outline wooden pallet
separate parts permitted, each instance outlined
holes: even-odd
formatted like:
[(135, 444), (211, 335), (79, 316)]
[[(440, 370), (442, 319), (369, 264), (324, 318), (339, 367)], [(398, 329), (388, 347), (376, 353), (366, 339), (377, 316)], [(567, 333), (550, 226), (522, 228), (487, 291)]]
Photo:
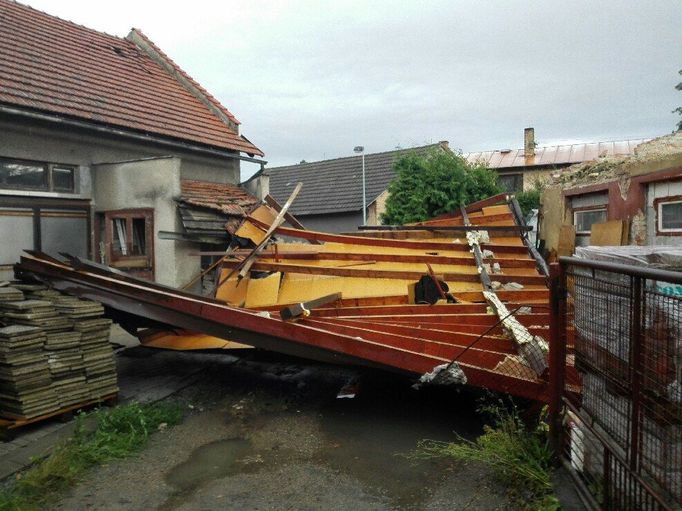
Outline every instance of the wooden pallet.
[(95, 406), (95, 405), (104, 404), (108, 406), (114, 405), (117, 401), (118, 397), (118, 393), (112, 393), (107, 395), (63, 408), (38, 416), (30, 418), (23, 418), (16, 416), (11, 416), (4, 411), (0, 411), (0, 440), (5, 441), (12, 438), (13, 431), (22, 427), (54, 418), (70, 419), (75, 411)]

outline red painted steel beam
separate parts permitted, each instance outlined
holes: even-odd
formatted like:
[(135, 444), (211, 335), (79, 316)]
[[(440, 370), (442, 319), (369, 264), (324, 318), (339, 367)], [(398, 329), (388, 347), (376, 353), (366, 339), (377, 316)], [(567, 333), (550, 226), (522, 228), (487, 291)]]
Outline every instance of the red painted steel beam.
[(464, 352), (459, 348), (436, 342), (405, 336), (400, 336), (343, 327), (346, 332), (363, 333), (369, 339), (330, 330), (322, 325), (310, 326), (304, 322), (290, 323), (274, 318), (264, 317), (256, 312), (234, 308), (197, 297), (189, 297), (171, 290), (148, 287), (143, 283), (126, 281), (113, 274), (109, 276), (78, 270), (32, 257), (23, 257), (17, 268), (17, 272), (38, 275), (58, 289), (75, 295), (96, 300), (114, 309), (191, 331), (198, 331), (274, 351), (347, 363), (365, 364), (417, 374), (431, 371), (434, 366), (449, 362), (453, 356), (461, 355), (463, 368), (470, 384), (534, 399), (543, 399), (545, 384), (496, 373), (492, 369), (503, 358), (499, 354), (473, 349)]
[(329, 324), (335, 324), (346, 325), (360, 328), (369, 327), (383, 332), (421, 338), (462, 347), (470, 346), (474, 342), (477, 349), (504, 354), (517, 354), (516, 350), (509, 339), (503, 336), (502, 330), (498, 330), (497, 334), (485, 332), (485, 328), (480, 332), (474, 333), (459, 331), (448, 331), (431, 328), (422, 328), (418, 327), (385, 323), (375, 323), (371, 321), (365, 321), (342, 319), (324, 321)]
[(357, 337), (386, 345), (390, 345), (402, 350), (406, 350), (411, 352), (422, 353), (441, 358), (451, 360), (455, 358), (461, 358), (461, 362), (484, 368), (492, 369), (504, 359), (505, 354), (482, 350), (475, 347), (459, 346), (418, 337), (414, 337), (403, 335), (387, 334), (379, 330), (374, 330), (370, 328), (361, 328), (308, 319), (302, 320), (303, 324), (316, 326), (334, 332)]
[[(347, 244), (370, 246), (401, 248), (417, 250), (439, 250), (469, 252), (469, 244), (459, 243), (403, 240), (374, 238), (334, 234), (312, 231), (305, 231), (283, 227), (277, 227), (276, 232), (282, 235), (302, 239), (323, 241)], [(489, 243), (483, 245), (494, 252), (514, 254), (527, 254), (526, 248), (522, 245), (507, 245)], [(248, 220), (255, 225), (261, 227), (268, 227), (266, 224), (252, 217), (248, 217)]]
[(485, 313), (486, 309), (486, 304), (436, 304), (432, 305), (424, 304), (406, 304), (396, 306), (388, 305), (348, 307), (328, 308), (319, 308), (312, 312), (313, 316), (370, 316), (375, 315), (379, 316), (394, 315), (402, 315), (406, 316), (418, 314), (432, 315), (437, 314), (470, 314)]
[[(473, 213), (481, 210), (485, 207), (500, 205), (506, 203), (508, 194), (502, 193), (470, 204), (466, 206), (467, 213)], [(447, 213), (439, 215), (431, 219), (421, 222), (410, 224), (409, 225), (429, 224), (431, 222), (446, 219), (461, 218), (461, 211), (456, 210), (451, 213)]]
[[(260, 259), (269, 259), (294, 260), (333, 261), (337, 260), (352, 261), (368, 261), (425, 264), (471, 265), (474, 261), (474, 257), (462, 256), (463, 257), (430, 255), (375, 253), (324, 252), (290, 252), (278, 249), (277, 257), (273, 251), (265, 251), (261, 254)], [(492, 263), (498, 262), (502, 268), (535, 268), (535, 260), (523, 258), (491, 258), (484, 261)], [(200, 253), (208, 255), (213, 253)]]
[(192, 299), (117, 280), (113, 277), (75, 271), (68, 268), (29, 258), (23, 257), (18, 270), (36, 274), (47, 280), (56, 288), (75, 295), (96, 300), (112, 308), (188, 330), (202, 332), (274, 351), (303, 356), (371, 365), (421, 374), (432, 370), (434, 366), (447, 362), (446, 359), (355, 338), (303, 325), (264, 317), (255, 312), (213, 303), (203, 300), (199, 297)]

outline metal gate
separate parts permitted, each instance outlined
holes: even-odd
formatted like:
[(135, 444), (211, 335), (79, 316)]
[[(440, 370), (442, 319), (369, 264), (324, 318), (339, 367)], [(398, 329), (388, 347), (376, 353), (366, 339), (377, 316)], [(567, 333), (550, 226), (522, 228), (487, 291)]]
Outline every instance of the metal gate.
[[(585, 500), (595, 508), (614, 510), (665, 510), (682, 508), (682, 273), (567, 257), (561, 257), (560, 264), (552, 265), (551, 279), (552, 297), (550, 360), (551, 388), (550, 413), (552, 440), (560, 458), (575, 480)], [(567, 376), (564, 363), (572, 357), (577, 371)]]

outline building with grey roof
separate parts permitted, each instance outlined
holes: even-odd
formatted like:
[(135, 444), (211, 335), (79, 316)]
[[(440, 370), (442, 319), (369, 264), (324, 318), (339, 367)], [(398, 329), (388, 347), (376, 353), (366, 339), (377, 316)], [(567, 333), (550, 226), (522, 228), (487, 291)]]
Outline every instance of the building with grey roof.
[[(301, 191), (289, 211), (295, 215), (307, 229), (329, 232), (342, 232), (355, 231), (363, 222), (362, 207), (362, 155), (352, 156), (267, 169), (269, 177), (269, 192), (281, 205), (285, 202), (298, 182), (304, 183)], [(423, 152), (433, 149), (449, 150), (447, 140), (438, 143), (407, 149), (402, 149), (365, 155), (367, 218), (367, 225), (377, 225), (379, 216), (382, 212), (388, 186), (395, 176), (393, 165), (395, 159), (401, 155), (412, 151)]]

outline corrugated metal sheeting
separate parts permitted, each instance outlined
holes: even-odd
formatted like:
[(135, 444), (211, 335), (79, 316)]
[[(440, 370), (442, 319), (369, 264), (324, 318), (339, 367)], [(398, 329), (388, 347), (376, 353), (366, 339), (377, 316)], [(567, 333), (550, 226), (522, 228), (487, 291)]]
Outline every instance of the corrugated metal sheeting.
[(533, 166), (545, 166), (573, 164), (597, 159), (601, 157), (622, 156), (633, 155), (636, 146), (650, 139), (631, 139), (633, 140), (570, 144), (535, 148), (535, 156), (526, 157), (523, 149), (486, 151), (466, 153), (462, 155), (471, 163), (481, 162), (492, 168), (509, 168)]

